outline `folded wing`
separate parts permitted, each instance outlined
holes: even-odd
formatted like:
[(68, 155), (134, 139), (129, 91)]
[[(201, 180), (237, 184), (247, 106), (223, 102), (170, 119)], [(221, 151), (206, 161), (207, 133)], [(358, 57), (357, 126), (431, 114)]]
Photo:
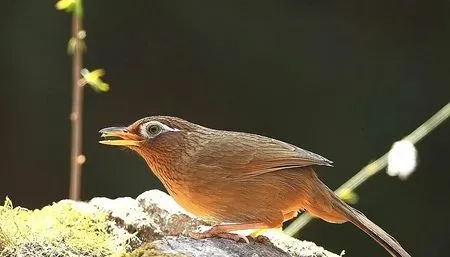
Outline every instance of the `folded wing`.
[[(279, 170), (314, 165), (318, 165), (333, 166), (331, 161), (319, 155), (284, 142), (262, 136), (246, 133), (225, 131), (220, 135), (211, 140), (204, 142), (204, 147), (198, 150), (195, 155), (197, 164), (201, 165), (210, 170), (217, 170), (217, 172), (223, 172), (225, 177), (231, 177), (242, 178), (256, 176), (262, 174)], [(230, 141), (230, 136), (234, 138)], [(209, 149), (204, 152), (203, 149)]]

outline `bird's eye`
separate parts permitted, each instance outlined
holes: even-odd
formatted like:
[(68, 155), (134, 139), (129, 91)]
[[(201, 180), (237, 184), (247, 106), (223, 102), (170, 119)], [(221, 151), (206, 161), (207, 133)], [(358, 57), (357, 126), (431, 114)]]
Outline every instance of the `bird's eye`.
[(161, 131), (161, 127), (160, 126), (156, 124), (151, 124), (153, 125), (149, 125), (147, 128), (148, 133), (151, 135), (156, 135)]

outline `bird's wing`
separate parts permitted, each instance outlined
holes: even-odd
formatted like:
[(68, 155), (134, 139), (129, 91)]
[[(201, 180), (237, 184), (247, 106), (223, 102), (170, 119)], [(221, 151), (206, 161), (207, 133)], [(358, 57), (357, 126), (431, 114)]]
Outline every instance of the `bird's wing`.
[(284, 169), (309, 166), (312, 165), (318, 165), (333, 166), (331, 161), (319, 155), (281, 141), (257, 135), (245, 133), (225, 131), (204, 143), (204, 147), (198, 150), (195, 155), (196, 164), (209, 169), (216, 169), (226, 173), (226, 177), (251, 177), (266, 173)]

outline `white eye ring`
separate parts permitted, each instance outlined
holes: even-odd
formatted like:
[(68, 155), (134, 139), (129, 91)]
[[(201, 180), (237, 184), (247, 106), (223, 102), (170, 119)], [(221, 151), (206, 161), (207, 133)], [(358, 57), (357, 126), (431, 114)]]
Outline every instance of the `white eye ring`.
[(180, 131), (177, 129), (175, 129), (168, 126), (160, 122), (156, 121), (150, 121), (145, 123), (140, 126), (140, 131), (141, 135), (143, 135), (148, 138), (153, 138), (162, 133), (169, 131)]
[(151, 135), (156, 135), (160, 133), (162, 129), (159, 125), (155, 124), (149, 124), (146, 128), (148, 134)]

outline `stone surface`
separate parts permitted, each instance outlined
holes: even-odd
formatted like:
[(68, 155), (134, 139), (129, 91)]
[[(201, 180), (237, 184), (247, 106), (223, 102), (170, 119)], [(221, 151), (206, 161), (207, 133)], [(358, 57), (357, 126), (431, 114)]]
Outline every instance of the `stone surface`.
[(244, 256), (253, 257), (261, 257), (265, 256), (276, 257), (287, 257), (292, 256), (276, 247), (264, 245), (259, 243), (251, 242), (250, 244), (244, 243), (236, 243), (229, 240), (216, 238), (212, 239), (197, 240), (186, 237), (167, 237), (162, 240), (158, 240), (154, 242), (154, 245), (164, 252), (171, 253), (181, 253), (187, 256), (198, 257), (225, 257), (223, 256), (236, 257)]
[(163, 192), (158, 190), (151, 190), (145, 192), (138, 196), (136, 200), (138, 201), (139, 205), (143, 210), (147, 216), (151, 217), (153, 223), (157, 228), (159, 232), (166, 236), (169, 235), (183, 235), (187, 236), (189, 232), (194, 230), (201, 226), (206, 226), (210, 224), (198, 219), (193, 215), (187, 212), (178, 205), (170, 196)]

